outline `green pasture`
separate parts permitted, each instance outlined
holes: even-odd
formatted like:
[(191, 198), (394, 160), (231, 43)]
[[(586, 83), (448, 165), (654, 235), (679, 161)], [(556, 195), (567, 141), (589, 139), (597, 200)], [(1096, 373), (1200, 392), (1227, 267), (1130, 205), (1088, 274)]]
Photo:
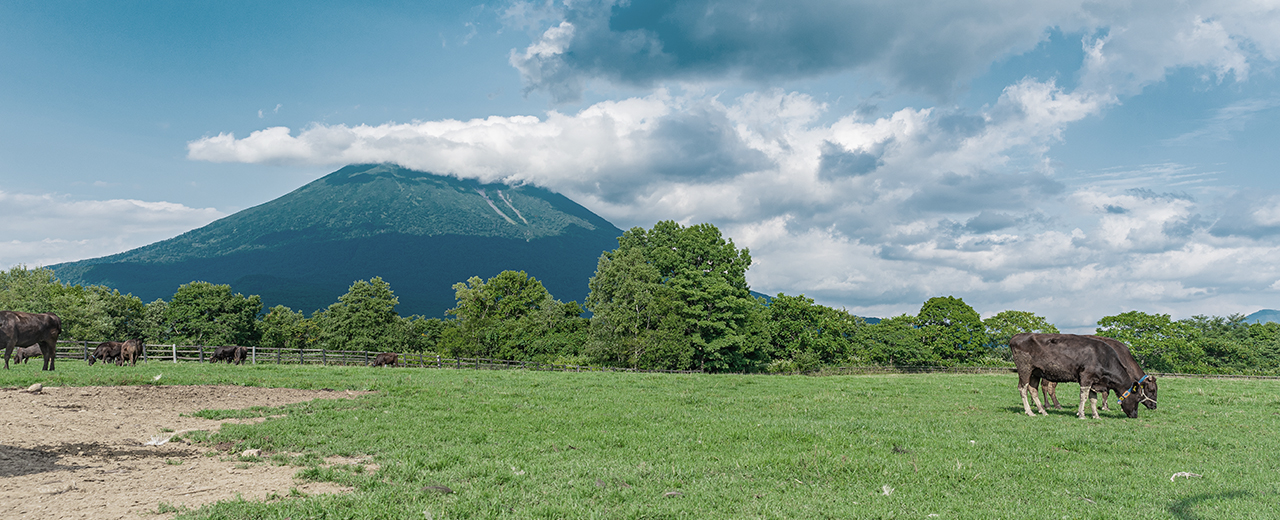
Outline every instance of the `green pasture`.
[[(296, 464), (300, 478), (338, 482), (356, 488), (349, 495), (281, 496), (264, 502), (230, 501), (183, 513), (180, 518), (342, 519), (563, 518), (1274, 518), (1280, 512), (1280, 381), (1162, 378), (1159, 410), (1139, 409), (1139, 419), (1126, 419), (1117, 407), (1099, 420), (1078, 420), (1071, 409), (1032, 419), (1022, 414), (1014, 375), (886, 375), (833, 377), (539, 372), (300, 366), (245, 366), (148, 363), (133, 367), (89, 367), (81, 362), (61, 362), (53, 375), (24, 365), (0, 374), (0, 386), (148, 384), (159, 374), (159, 384), (222, 384), (377, 390), (355, 400), (322, 400), (269, 410), (200, 412), (207, 417), (270, 415), (262, 424), (225, 426), (219, 434), (192, 436), (205, 443), (233, 442), (235, 451), (261, 447), (265, 454), (244, 464)], [(377, 470), (355, 465), (324, 466), (319, 460), (330, 455), (369, 457)], [(1063, 385), (1058, 394), (1074, 409), (1075, 385)], [(1170, 480), (1179, 471), (1202, 476)]]

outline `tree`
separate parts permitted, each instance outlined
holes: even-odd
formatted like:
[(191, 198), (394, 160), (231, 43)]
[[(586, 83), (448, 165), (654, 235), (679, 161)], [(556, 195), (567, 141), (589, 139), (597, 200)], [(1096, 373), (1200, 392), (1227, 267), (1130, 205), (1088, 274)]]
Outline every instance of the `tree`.
[(844, 361), (849, 357), (857, 328), (866, 324), (863, 320), (845, 311), (819, 305), (803, 295), (790, 296), (780, 293), (769, 301), (767, 308), (767, 357), (773, 360), (770, 366), (786, 366), (791, 370), (810, 370), (822, 365), (831, 365)]
[(915, 326), (916, 317), (905, 315), (883, 319), (879, 323), (867, 325), (858, 329), (854, 339), (855, 346), (861, 357), (874, 364), (904, 366), (925, 366), (938, 364), (939, 360), (937, 353), (922, 341), (922, 330)]
[(269, 310), (260, 322), (261, 336), (260, 346), (271, 348), (285, 348), (294, 349), (311, 347), (313, 343), (317, 340), (318, 330), (314, 321), (306, 319), (302, 312), (294, 311), (285, 305), (277, 305)]
[(619, 248), (603, 254), (591, 283), (586, 307), (593, 313), (593, 342), (597, 347), (621, 340), (630, 353), (608, 348), (593, 350), (608, 355), (627, 354), (626, 358), (635, 365), (651, 363), (653, 367), (676, 368), (696, 368), (708, 371), (748, 371), (760, 366), (764, 360), (762, 347), (748, 331), (748, 320), (756, 304), (749, 292), (744, 275), (751, 262), (749, 250), (738, 250), (731, 240), (725, 240), (715, 226), (708, 223), (685, 227), (671, 221), (662, 221), (649, 230), (637, 227), (627, 231), (619, 239)]
[(1132, 354), (1139, 365), (1149, 370), (1162, 371), (1172, 371), (1189, 368), (1202, 363), (1203, 353), (1192, 342), (1196, 334), (1195, 327), (1187, 323), (1172, 321), (1168, 314), (1148, 314), (1137, 311), (1130, 311), (1118, 315), (1104, 317), (1098, 320), (1097, 335), (1114, 338), (1129, 345)]
[(924, 303), (916, 320), (916, 325), (920, 328), (923, 343), (934, 351), (938, 358), (946, 360), (954, 360), (962, 363), (975, 360), (985, 354), (986, 330), (978, 313), (961, 299), (948, 296), (931, 298)]
[(205, 345), (247, 345), (256, 343), (260, 337), (257, 325), (257, 316), (263, 307), (258, 295), (246, 297), (239, 293), (233, 293), (229, 285), (216, 285), (208, 282), (198, 281), (182, 285), (164, 308), (165, 320), (172, 330), (171, 342)]
[(1015, 335), (1023, 333), (1059, 333), (1058, 329), (1044, 318), (1033, 313), (1025, 311), (1006, 310), (982, 321), (987, 335), (987, 347), (1000, 353), (1002, 358), (1011, 359), (1009, 347), (1009, 341)]
[(389, 344), (387, 340), (404, 337), (398, 329), (403, 325), (395, 309), (398, 301), (389, 284), (379, 277), (374, 277), (368, 281), (358, 280), (351, 285), (347, 293), (339, 297), (339, 301), (312, 316), (316, 324), (319, 342), (330, 349), (372, 351), (389, 350), (400, 350), (403, 345)]

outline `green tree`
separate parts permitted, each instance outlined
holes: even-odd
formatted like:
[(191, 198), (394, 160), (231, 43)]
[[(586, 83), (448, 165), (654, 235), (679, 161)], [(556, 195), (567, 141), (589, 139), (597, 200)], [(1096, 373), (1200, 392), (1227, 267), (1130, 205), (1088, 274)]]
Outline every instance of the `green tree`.
[(368, 281), (358, 280), (351, 285), (347, 293), (339, 297), (339, 301), (313, 315), (312, 320), (316, 323), (319, 343), (331, 349), (366, 351), (401, 350), (404, 345), (390, 342), (404, 337), (401, 320), (395, 309), (398, 301), (389, 284), (379, 277), (374, 277)]
[[(739, 250), (710, 223), (684, 227), (672, 221), (656, 223), (653, 229), (633, 228), (619, 238), (619, 248), (603, 254), (590, 285), (587, 307), (601, 324), (593, 326), (593, 344), (598, 345), (621, 340), (631, 352), (627, 357), (633, 364), (669, 368), (696, 368), (708, 371), (747, 371), (756, 369), (764, 362), (763, 348), (749, 332), (748, 323), (756, 303), (749, 293), (744, 274), (752, 262), (748, 250)], [(597, 349), (597, 353), (624, 353), (618, 349)]]
[(283, 305), (277, 305), (269, 310), (260, 322), (261, 338), (260, 346), (271, 348), (285, 348), (292, 349), (312, 347), (317, 339), (317, 328), (314, 322), (305, 318), (302, 312), (293, 310)]
[(768, 303), (765, 324), (768, 331), (766, 356), (773, 361), (769, 365), (771, 371), (796, 371), (811, 370), (823, 365), (833, 365), (847, 360), (852, 353), (853, 340), (858, 327), (866, 325), (863, 320), (844, 311), (816, 304), (813, 300), (802, 295), (790, 296), (780, 293)]
[(929, 366), (938, 364), (940, 360), (936, 352), (923, 342), (922, 330), (915, 326), (916, 317), (905, 315), (883, 319), (879, 323), (866, 325), (857, 329), (854, 340), (858, 360), (864, 360), (877, 365), (904, 366)]
[(263, 307), (258, 295), (246, 297), (239, 293), (233, 293), (229, 285), (217, 285), (207, 282), (197, 281), (180, 286), (164, 310), (164, 318), (172, 332), (170, 340), (179, 343), (206, 345), (245, 345), (256, 344), (260, 336), (257, 326), (257, 317)]
[(987, 336), (987, 346), (1001, 358), (1011, 360), (1009, 341), (1013, 336), (1023, 333), (1060, 333), (1058, 329), (1044, 318), (1033, 313), (1025, 311), (1006, 310), (986, 319), (983, 323)]
[(986, 353), (985, 345), (987, 341), (986, 330), (978, 313), (960, 298), (948, 296), (931, 298), (924, 303), (916, 320), (916, 326), (920, 328), (921, 337), (924, 344), (934, 351), (937, 357), (944, 360), (952, 360), (963, 363), (975, 360)]
[(1141, 367), (1154, 371), (1165, 371), (1196, 370), (1204, 365), (1204, 353), (1193, 342), (1197, 335), (1195, 327), (1185, 322), (1175, 322), (1166, 314), (1148, 314), (1137, 311), (1130, 311), (1118, 315), (1103, 317), (1098, 322), (1097, 335), (1114, 338), (1129, 345), (1132, 354)]

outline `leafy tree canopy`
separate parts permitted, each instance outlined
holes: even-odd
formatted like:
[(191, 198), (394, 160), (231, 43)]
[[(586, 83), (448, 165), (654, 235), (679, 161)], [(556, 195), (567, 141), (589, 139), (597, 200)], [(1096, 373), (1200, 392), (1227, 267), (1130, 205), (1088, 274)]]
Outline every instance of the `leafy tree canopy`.
[(256, 343), (260, 337), (257, 325), (257, 317), (263, 307), (258, 295), (246, 297), (239, 293), (233, 293), (229, 285), (217, 285), (207, 282), (197, 281), (180, 286), (164, 310), (164, 317), (172, 331), (172, 341), (189, 344), (208, 345), (248, 345)]

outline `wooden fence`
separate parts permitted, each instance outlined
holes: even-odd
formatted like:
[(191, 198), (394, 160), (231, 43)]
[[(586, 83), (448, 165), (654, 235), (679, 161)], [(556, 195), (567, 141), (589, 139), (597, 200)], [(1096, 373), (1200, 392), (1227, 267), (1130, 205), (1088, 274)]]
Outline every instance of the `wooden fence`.
[[(448, 358), (433, 354), (415, 353), (398, 354), (398, 366), (431, 368), (474, 369), (514, 369), (585, 372), (701, 373), (698, 371), (656, 370), (570, 365), (481, 358)], [(244, 363), (257, 364), (288, 364), (351, 365), (369, 365), (380, 352), (318, 349), (298, 349), (259, 347), (245, 347), (249, 350)], [(141, 358), (146, 361), (177, 362), (209, 362), (216, 347), (211, 346), (164, 344), (145, 344)], [(87, 361), (102, 341), (81, 341), (59, 340), (56, 354), (57, 359), (74, 359)]]
[[(429, 368), (494, 370), (511, 369), (581, 372), (689, 373), (702, 373), (696, 370), (654, 370), (557, 364), (481, 358), (448, 358), (433, 354), (399, 353), (398, 366)], [(345, 365), (369, 365), (379, 352), (317, 349), (298, 349), (255, 347), (248, 347), (246, 363)], [(939, 366), (849, 366), (845, 367), (826, 367), (799, 374), (815, 376), (889, 374), (944, 373), (977, 374), (1014, 372), (1014, 367), (968, 366), (943, 367)], [(179, 362), (209, 362), (214, 351), (214, 346), (146, 344), (141, 358), (148, 361)], [(57, 358), (87, 360), (101, 342), (60, 340), (57, 347)], [(1190, 374), (1178, 373), (1150, 373), (1159, 377), (1243, 379), (1280, 379), (1275, 375)]]

